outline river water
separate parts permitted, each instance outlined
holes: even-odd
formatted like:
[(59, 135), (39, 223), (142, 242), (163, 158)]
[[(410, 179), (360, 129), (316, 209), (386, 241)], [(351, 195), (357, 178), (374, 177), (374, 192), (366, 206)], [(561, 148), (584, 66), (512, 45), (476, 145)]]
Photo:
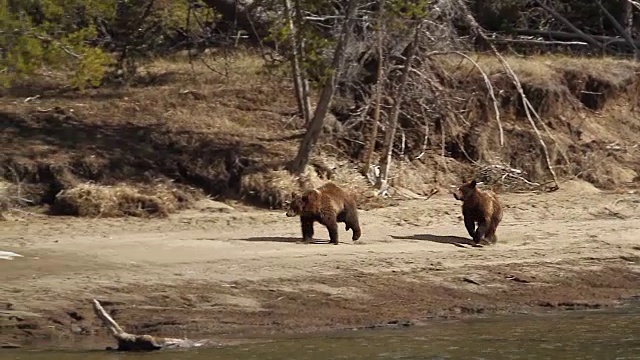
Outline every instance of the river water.
[(126, 359), (137, 360), (147, 359), (162, 360), (251, 360), (287, 359), (314, 360), (337, 359), (362, 360), (385, 359), (552, 359), (640, 359), (640, 306), (635, 305), (613, 310), (571, 311), (532, 315), (495, 316), (465, 320), (429, 322), (427, 326), (379, 330), (356, 330), (320, 335), (271, 339), (267, 342), (253, 343), (215, 348), (158, 352), (142, 354), (121, 353), (102, 351), (77, 352), (59, 351), (0, 350), (0, 359), (57, 360), (122, 360)]

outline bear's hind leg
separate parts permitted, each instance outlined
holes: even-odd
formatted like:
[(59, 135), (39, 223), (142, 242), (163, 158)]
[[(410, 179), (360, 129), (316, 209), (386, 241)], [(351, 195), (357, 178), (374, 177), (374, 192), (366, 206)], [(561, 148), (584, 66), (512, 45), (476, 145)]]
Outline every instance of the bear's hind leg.
[(302, 217), (301, 218), (301, 226), (302, 230), (303, 242), (307, 243), (312, 241), (313, 239), (314, 232), (313, 225), (314, 220), (312, 218)]
[(492, 225), (490, 225), (487, 230), (485, 237), (489, 242), (493, 244), (497, 243), (496, 226)]
[(338, 225), (335, 219), (331, 218), (324, 218), (322, 222), (326, 227), (329, 233), (330, 241), (330, 243), (336, 245), (339, 243), (338, 232)]

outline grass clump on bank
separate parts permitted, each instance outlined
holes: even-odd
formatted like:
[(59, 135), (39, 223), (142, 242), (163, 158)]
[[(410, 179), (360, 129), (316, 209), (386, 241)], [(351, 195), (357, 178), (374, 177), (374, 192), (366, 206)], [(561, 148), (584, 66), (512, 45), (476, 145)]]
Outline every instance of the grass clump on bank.
[(124, 184), (109, 186), (86, 183), (75, 186), (70, 189), (61, 191), (56, 197), (50, 212), (55, 215), (67, 215), (85, 217), (121, 217), (125, 216), (144, 217), (166, 217), (170, 214), (190, 206), (195, 199), (190, 195), (164, 185), (134, 187)]

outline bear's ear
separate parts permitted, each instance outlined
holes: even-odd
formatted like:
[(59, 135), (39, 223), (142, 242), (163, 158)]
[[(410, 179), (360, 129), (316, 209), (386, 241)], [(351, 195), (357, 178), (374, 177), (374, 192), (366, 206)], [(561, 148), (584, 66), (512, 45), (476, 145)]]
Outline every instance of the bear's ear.
[(477, 184), (476, 180), (475, 179), (471, 181), (470, 184), (471, 187), (475, 188)]

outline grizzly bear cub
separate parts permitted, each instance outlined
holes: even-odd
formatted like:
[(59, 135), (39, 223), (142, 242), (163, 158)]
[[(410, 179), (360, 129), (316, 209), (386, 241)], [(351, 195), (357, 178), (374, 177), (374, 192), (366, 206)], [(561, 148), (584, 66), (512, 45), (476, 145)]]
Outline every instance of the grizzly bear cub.
[(303, 242), (312, 242), (314, 232), (313, 225), (316, 220), (328, 229), (331, 244), (339, 244), (338, 233), (338, 222), (345, 223), (345, 232), (351, 229), (353, 233), (352, 240), (355, 241), (359, 239), (361, 235), (361, 229), (359, 223), (357, 205), (355, 199), (349, 194), (333, 183), (328, 183), (318, 188), (306, 191), (301, 194), (291, 193), (292, 199), (288, 206), (287, 217), (300, 216), (302, 230)]
[[(502, 206), (495, 193), (489, 190), (483, 191), (476, 187), (477, 181), (473, 180), (460, 186), (454, 194), (455, 199), (463, 202), (462, 209), (465, 227), (476, 245), (486, 239), (491, 243), (497, 243), (496, 228), (502, 219), (503, 213)], [(476, 223), (478, 224), (477, 230)]]

